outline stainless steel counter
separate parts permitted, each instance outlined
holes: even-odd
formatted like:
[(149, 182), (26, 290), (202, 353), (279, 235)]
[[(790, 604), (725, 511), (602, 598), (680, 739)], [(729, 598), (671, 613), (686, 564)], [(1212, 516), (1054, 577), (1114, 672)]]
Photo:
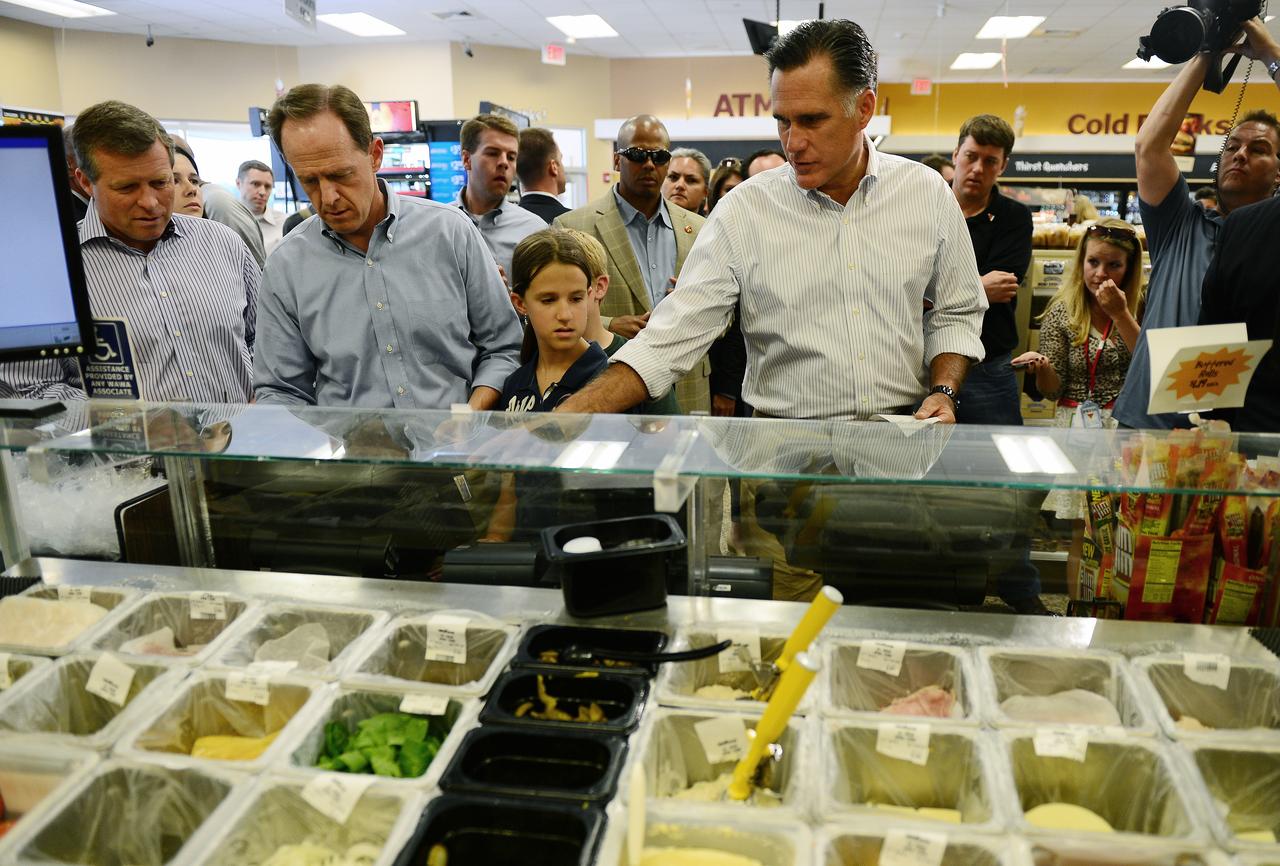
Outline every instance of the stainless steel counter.
[[(797, 623), (805, 608), (801, 603), (672, 596), (666, 608), (624, 616), (579, 621), (564, 612), (560, 593), (552, 590), (383, 580), (288, 573), (222, 570), (127, 564), (33, 557), (4, 572), (13, 576), (39, 576), (52, 585), (126, 586), (141, 590), (176, 591), (201, 589), (393, 610), (426, 605), (466, 609), (501, 617), (518, 616), (535, 621), (621, 627), (671, 628), (694, 624), (754, 621), (785, 625)], [(956, 613), (848, 606), (837, 613), (828, 629), (855, 630), (926, 642), (1035, 645), (1077, 649), (1106, 648), (1130, 654), (1155, 651), (1225, 653), (1238, 660), (1276, 661), (1244, 628), (988, 614)]]

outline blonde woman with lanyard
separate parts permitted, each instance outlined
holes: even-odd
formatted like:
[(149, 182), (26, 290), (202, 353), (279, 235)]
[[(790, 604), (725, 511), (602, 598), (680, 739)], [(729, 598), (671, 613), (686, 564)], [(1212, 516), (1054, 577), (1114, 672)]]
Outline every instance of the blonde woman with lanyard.
[[(1047, 398), (1058, 398), (1055, 427), (1115, 427), (1110, 413), (1122, 386), (1140, 329), (1138, 317), (1142, 301), (1141, 244), (1132, 226), (1119, 219), (1102, 219), (1089, 226), (1078, 244), (1074, 267), (1041, 316), (1039, 352), (1026, 352), (1013, 360), (1013, 365), (1034, 371), (1037, 389)], [(1044, 502), (1044, 510), (1054, 510), (1059, 518), (1083, 518), (1084, 498), (1067, 491), (1052, 491)]]

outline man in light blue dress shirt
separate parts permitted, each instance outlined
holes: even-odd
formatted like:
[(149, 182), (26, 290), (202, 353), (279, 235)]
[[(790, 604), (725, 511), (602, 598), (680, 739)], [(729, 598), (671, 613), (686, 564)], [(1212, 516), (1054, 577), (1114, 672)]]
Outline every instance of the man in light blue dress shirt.
[(467, 182), (453, 202), (475, 224), (505, 275), (510, 276), (514, 249), (519, 242), (529, 235), (547, 227), (542, 219), (506, 199), (514, 181), (519, 142), (517, 126), (507, 118), (492, 114), (482, 114), (463, 123), (460, 134), (461, 148)]
[(268, 261), (260, 303), (258, 347), (254, 365), (254, 393), (259, 402), (378, 408), (445, 408), (462, 402), (481, 410), (496, 406), (505, 378), (517, 368), (522, 331), (491, 255), (478, 230), (457, 208), (421, 199), (396, 196), (375, 176), (383, 155), (383, 142), (371, 135), (367, 113), (357, 95), (342, 86), (299, 85), (277, 101), (270, 115), (271, 132), (318, 213), (285, 237)]

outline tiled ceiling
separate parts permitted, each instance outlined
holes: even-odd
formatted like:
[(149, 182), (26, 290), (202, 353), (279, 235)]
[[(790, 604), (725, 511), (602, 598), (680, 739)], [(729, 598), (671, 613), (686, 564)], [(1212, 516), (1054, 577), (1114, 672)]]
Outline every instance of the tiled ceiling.
[[(1122, 71), (1120, 67), (1134, 56), (1138, 36), (1147, 32), (1159, 9), (1168, 4), (1159, 0), (833, 0), (824, 4), (826, 17), (848, 17), (864, 25), (881, 55), (881, 79), (899, 81), (921, 76), (944, 80), (1000, 81), (1002, 71), (951, 73), (947, 67), (961, 51), (1000, 51), (1000, 43), (973, 38), (989, 15), (1044, 15), (1043, 34), (1008, 42), (1008, 75), (1011, 80), (1146, 80), (1170, 78), (1173, 71)], [(710, 56), (750, 53), (741, 18), (773, 21), (776, 7), (772, 0), (317, 0), (318, 13), (365, 11), (397, 26), (408, 34), (390, 41), (459, 41), (535, 49), (550, 41), (564, 42), (563, 35), (545, 20), (548, 15), (601, 14), (620, 34), (619, 38), (582, 40), (566, 47), (570, 53), (619, 58)], [(47, 26), (142, 34), (150, 24), (156, 36), (311, 46), (367, 42), (321, 23), (311, 32), (285, 15), (282, 0), (90, 0), (119, 14), (89, 19), (61, 19), (0, 1), (0, 14)], [(819, 3), (806, 0), (782, 0), (782, 19), (816, 18)]]

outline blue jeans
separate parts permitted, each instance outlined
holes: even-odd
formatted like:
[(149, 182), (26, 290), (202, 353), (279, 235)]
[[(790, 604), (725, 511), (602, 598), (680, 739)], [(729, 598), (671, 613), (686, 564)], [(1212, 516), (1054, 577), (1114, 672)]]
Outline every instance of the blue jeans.
[(976, 424), (1021, 426), (1020, 399), (1016, 375), (1010, 364), (1012, 353), (1006, 352), (972, 366), (961, 390), (959, 407), (957, 411), (957, 422), (961, 424)]
[[(957, 422), (961, 424), (975, 424), (1021, 426), (1020, 401), (1016, 375), (1010, 364), (1012, 353), (1006, 352), (971, 367), (960, 394), (960, 406), (957, 412)], [(1021, 552), (1018, 561), (1007, 570), (997, 576), (997, 590), (1001, 598), (1007, 602), (1017, 601), (1040, 595), (1041, 585), (1038, 569), (1030, 562), (1029, 538), (1027, 532), (1018, 532), (1011, 541), (1011, 550)]]

